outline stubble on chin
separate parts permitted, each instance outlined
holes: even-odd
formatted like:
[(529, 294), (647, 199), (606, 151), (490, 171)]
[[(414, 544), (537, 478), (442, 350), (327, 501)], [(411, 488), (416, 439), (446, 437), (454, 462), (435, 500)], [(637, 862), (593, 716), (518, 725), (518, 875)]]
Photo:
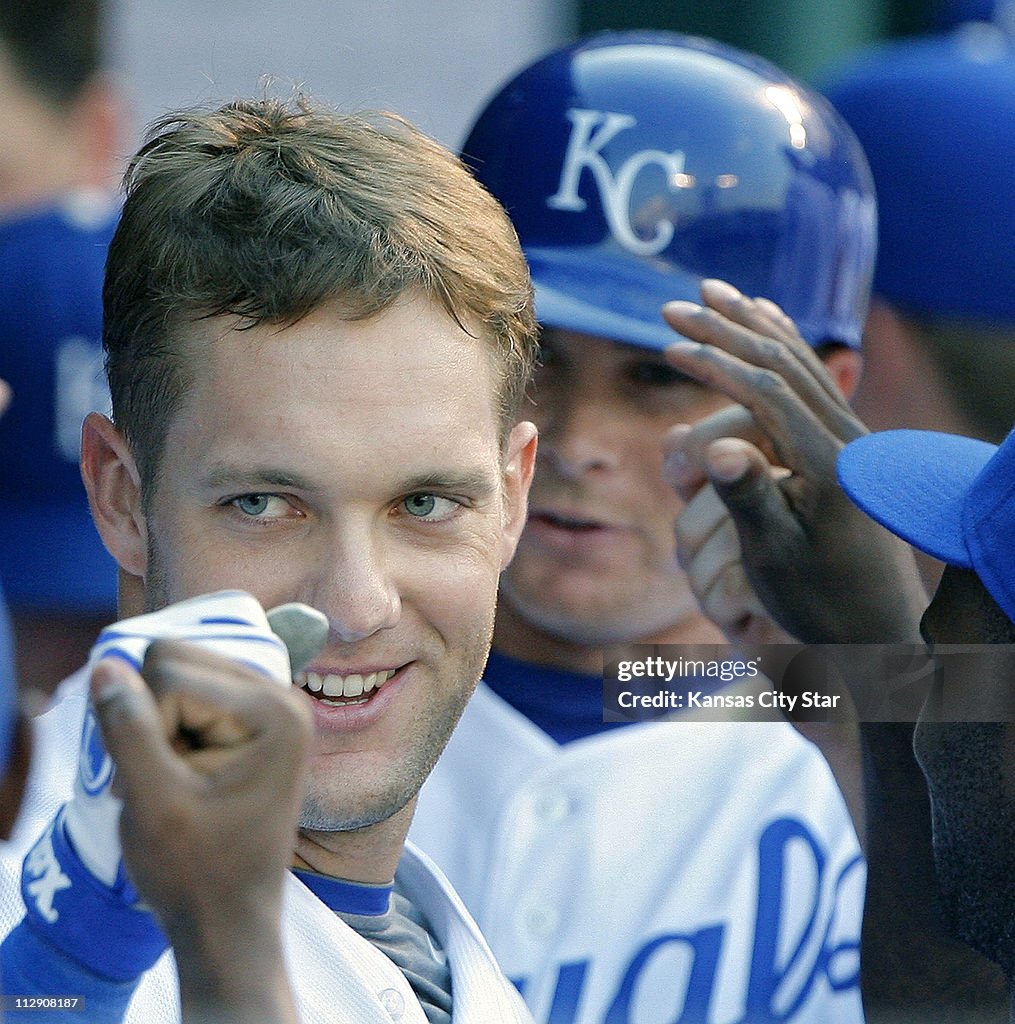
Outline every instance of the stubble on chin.
[(397, 765), (393, 763), (383, 779), (375, 776), (376, 787), (373, 791), (344, 794), (340, 782), (312, 780), (299, 819), (300, 831), (331, 833), (357, 831), (385, 821), (397, 814), (416, 796), (449, 741), (482, 674), (492, 638), (492, 619), (481, 632), (482, 645), (477, 644), (462, 671), (462, 678), (468, 680), (466, 687), (456, 689), (456, 695), (432, 713), (414, 737), (411, 748)]

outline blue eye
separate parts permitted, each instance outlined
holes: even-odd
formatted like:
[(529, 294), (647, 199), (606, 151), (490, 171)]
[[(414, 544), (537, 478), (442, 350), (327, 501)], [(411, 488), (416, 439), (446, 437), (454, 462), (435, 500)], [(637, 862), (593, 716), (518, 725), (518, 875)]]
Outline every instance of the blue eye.
[(436, 496), (427, 494), (412, 495), (405, 499), (405, 507), (407, 512), (411, 515), (418, 517), (425, 517), (431, 515), (436, 506)]
[(247, 494), (234, 499), (234, 503), (237, 508), (244, 513), (251, 516), (261, 516), (267, 509), (269, 500), (271, 496), (263, 494)]
[(455, 513), (460, 507), (460, 503), (444, 497), (428, 493), (423, 492), (410, 495), (403, 500), (402, 504), (406, 512), (412, 517), (432, 521), (443, 521)]
[(222, 500), (221, 504), (232, 512), (234, 521), (259, 526), (268, 526), (305, 519), (305, 514), (289, 496), (271, 493), (251, 492)]

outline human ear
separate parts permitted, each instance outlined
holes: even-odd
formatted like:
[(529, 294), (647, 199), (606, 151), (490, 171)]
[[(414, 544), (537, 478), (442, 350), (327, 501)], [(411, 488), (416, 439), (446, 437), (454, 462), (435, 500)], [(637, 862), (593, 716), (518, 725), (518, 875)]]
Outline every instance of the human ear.
[(863, 367), (863, 357), (857, 350), (844, 347), (837, 347), (822, 357), (826, 369), (847, 401), (851, 400), (856, 390)]
[(528, 495), (534, 472), (537, 446), (537, 429), (531, 422), (523, 421), (513, 427), (508, 437), (503, 474), (504, 482), (504, 526), (501, 542), (501, 569), (506, 568), (513, 556), (526, 521), (528, 504)]
[(147, 567), (147, 528), (141, 505), (140, 476), (128, 445), (116, 426), (106, 416), (93, 412), (86, 417), (82, 430), (81, 457), (81, 473), (88, 496), (93, 518), (106, 548), (125, 572), (133, 576), (143, 577)]

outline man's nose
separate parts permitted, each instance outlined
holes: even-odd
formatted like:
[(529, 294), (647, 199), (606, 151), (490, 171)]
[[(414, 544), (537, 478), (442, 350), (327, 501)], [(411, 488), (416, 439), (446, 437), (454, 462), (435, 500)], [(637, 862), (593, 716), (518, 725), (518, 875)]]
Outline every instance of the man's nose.
[(401, 611), (400, 595), (382, 542), (364, 529), (357, 531), (349, 531), (336, 538), (322, 564), (308, 601), (327, 615), (333, 636), (344, 642), (355, 642), (397, 624)]
[(564, 478), (577, 479), (589, 473), (600, 473), (614, 469), (621, 463), (621, 431), (607, 403), (591, 401), (579, 392), (568, 395), (558, 393), (539, 426), (540, 432), (539, 458)]

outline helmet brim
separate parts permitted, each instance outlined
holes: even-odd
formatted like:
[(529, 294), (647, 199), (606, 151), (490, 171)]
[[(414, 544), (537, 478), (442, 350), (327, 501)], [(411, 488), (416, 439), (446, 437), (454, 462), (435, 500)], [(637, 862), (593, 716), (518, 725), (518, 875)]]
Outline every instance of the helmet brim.
[(589, 334), (618, 342), (661, 351), (680, 338), (662, 319), (661, 308), (666, 302), (677, 299), (700, 302), (700, 279), (677, 268), (649, 270), (624, 255), (613, 255), (598, 249), (544, 248), (525, 249), (534, 284), (536, 317), (542, 325)]

